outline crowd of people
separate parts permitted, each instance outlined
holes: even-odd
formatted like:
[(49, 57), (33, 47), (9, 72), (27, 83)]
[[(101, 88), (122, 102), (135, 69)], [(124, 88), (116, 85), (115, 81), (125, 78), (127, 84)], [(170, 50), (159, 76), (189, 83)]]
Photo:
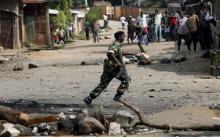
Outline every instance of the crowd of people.
[(138, 39), (138, 45), (145, 44), (147, 45), (150, 42), (161, 42), (162, 40), (169, 41), (177, 41), (178, 50), (180, 50), (182, 43), (181, 43), (183, 38), (185, 42), (184, 44), (187, 45), (188, 50), (191, 51), (191, 45), (193, 42), (194, 48), (193, 48), (196, 52), (198, 43), (200, 42), (201, 50), (206, 50), (211, 48), (212, 38), (212, 33), (210, 23), (213, 23), (215, 26), (215, 21), (211, 15), (207, 6), (203, 6), (200, 10), (193, 9), (187, 10), (180, 10), (164, 11), (162, 14), (157, 8), (154, 13), (141, 13), (136, 19), (130, 16), (126, 19), (123, 15), (120, 19), (122, 31), (125, 29), (125, 24), (127, 23), (128, 34), (127, 35), (127, 41), (128, 43), (132, 42), (136, 39)]
[[(200, 43), (201, 50), (206, 50), (211, 48), (212, 38), (212, 33), (210, 23), (216, 24), (213, 18), (210, 13), (208, 6), (203, 6), (202, 8), (198, 9), (177, 10), (165, 11), (161, 12), (157, 9), (152, 13), (147, 13), (141, 12), (139, 17), (135, 18), (131, 16), (127, 17), (120, 17), (121, 27), (122, 30), (125, 30), (127, 24), (127, 42), (132, 44), (136, 38), (138, 41), (138, 45), (141, 51), (144, 52), (142, 45), (148, 45), (149, 42), (174, 41), (177, 41), (178, 49), (179, 50), (181, 49), (181, 45), (183, 45), (182, 40), (186, 42), (183, 44), (187, 45), (188, 50), (191, 51), (191, 45), (193, 42), (193, 50), (196, 51), (198, 43)], [(109, 23), (108, 16), (103, 14), (103, 26), (100, 26), (99, 21), (96, 21), (92, 23), (86, 18), (85, 20), (84, 27), (86, 39), (89, 40), (91, 31), (93, 35), (93, 39), (94, 43), (99, 42), (99, 33), (101, 28), (107, 28)], [(67, 37), (73, 37), (73, 26), (68, 26), (68, 29), (59, 28), (58, 27), (54, 33), (53, 39), (55, 43), (60, 43), (62, 40), (65, 44), (67, 41)]]

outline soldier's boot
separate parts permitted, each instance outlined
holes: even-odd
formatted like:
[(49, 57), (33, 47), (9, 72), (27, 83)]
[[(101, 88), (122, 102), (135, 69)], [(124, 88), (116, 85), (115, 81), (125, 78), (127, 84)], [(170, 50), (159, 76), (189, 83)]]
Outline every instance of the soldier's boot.
[(86, 105), (91, 105), (93, 98), (90, 96), (86, 97), (83, 101), (84, 101)]
[(120, 101), (121, 97), (123, 94), (123, 92), (116, 92), (118, 93), (114, 96), (113, 100), (116, 101)]

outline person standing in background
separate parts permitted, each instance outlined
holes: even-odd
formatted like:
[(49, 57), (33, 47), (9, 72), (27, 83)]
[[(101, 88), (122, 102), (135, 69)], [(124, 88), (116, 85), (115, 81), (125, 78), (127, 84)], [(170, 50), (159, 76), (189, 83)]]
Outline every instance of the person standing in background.
[(157, 8), (155, 11), (155, 40), (158, 42), (162, 41), (161, 40), (161, 22), (162, 16), (159, 10)]
[(125, 29), (125, 25), (126, 19), (123, 15), (120, 19), (121, 24), (122, 28), (123, 31)]
[(84, 26), (86, 35), (86, 39), (89, 40), (90, 39), (89, 35), (91, 27), (91, 25), (88, 19), (86, 19), (85, 22)]

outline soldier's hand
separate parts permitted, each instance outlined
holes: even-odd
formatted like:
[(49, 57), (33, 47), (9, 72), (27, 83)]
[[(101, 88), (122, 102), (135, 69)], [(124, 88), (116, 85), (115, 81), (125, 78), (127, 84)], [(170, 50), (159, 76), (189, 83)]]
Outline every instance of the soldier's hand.
[(117, 63), (117, 67), (119, 68), (123, 66), (122, 65), (121, 63)]

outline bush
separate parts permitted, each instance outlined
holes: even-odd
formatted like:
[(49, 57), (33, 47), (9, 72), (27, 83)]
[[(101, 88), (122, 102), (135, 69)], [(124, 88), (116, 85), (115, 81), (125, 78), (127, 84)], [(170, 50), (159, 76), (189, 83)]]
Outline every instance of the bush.
[(87, 19), (92, 23), (93, 23), (98, 20), (99, 20), (99, 19), (101, 15), (101, 9), (97, 7), (94, 7), (90, 9), (86, 16)]
[(85, 40), (85, 33), (83, 31), (79, 32), (79, 34), (75, 37), (79, 40)]
[(66, 17), (63, 11), (59, 11), (59, 13), (56, 17), (55, 16), (52, 20), (56, 26), (63, 28), (67, 25), (67, 22)]

